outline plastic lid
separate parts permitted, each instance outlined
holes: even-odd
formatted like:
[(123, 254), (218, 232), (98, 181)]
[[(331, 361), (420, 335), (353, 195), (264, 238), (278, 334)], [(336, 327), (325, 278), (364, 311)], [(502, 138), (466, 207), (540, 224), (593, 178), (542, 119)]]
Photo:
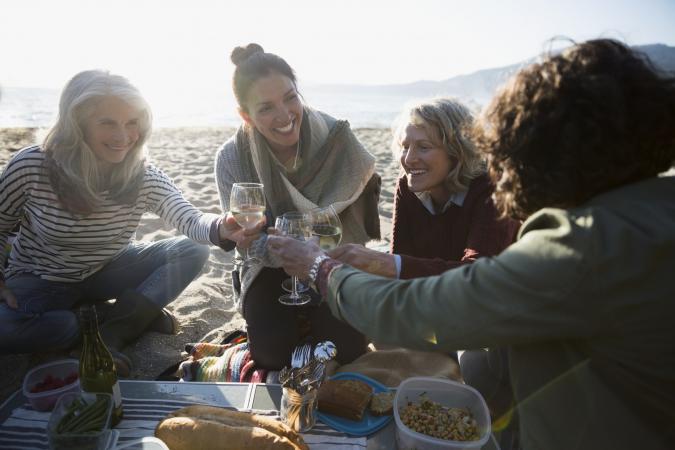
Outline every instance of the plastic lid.
[(140, 439), (124, 443), (116, 446), (114, 450), (119, 450), (123, 449), (130, 450), (170, 450), (163, 441), (155, 437), (144, 437)]

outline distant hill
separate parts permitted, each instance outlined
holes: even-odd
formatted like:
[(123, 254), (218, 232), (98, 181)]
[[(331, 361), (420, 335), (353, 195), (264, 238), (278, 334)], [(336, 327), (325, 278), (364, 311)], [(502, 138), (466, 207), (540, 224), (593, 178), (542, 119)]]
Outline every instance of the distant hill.
[[(487, 69), (438, 81), (420, 81), (404, 84), (372, 86), (358, 85), (341, 85), (301, 84), (302, 93), (311, 105), (336, 117), (348, 119), (354, 128), (375, 127), (389, 127), (394, 119), (409, 101), (436, 96), (455, 96), (475, 110), (488, 103), (498, 87), (523, 66), (532, 62), (533, 58), (519, 63), (502, 67)], [(233, 95), (225, 95), (221, 85), (216, 91), (196, 90), (193, 95), (177, 98), (167, 93), (168, 101), (157, 101), (153, 106), (154, 127), (189, 126), (238, 126), (240, 122)], [(3, 86), (0, 107), (0, 127), (49, 127), (55, 122), (58, 107), (59, 90), (27, 87), (15, 87)], [(665, 70), (675, 73), (675, 48), (660, 44), (635, 47), (649, 56), (655, 64)]]
[[(414, 98), (440, 96), (444, 95), (457, 97), (470, 104), (475, 106), (487, 103), (493, 96), (497, 88), (521, 68), (532, 62), (536, 59), (532, 58), (516, 64), (507, 66), (482, 70), (470, 74), (456, 76), (442, 81), (418, 81), (413, 83), (375, 86), (351, 85), (321, 85), (319, 89), (335, 93), (346, 92), (356, 94), (360, 92), (377, 93), (384, 95), (391, 95)], [(665, 71), (675, 73), (675, 48), (662, 44), (651, 44), (632, 47), (647, 55), (655, 65)]]

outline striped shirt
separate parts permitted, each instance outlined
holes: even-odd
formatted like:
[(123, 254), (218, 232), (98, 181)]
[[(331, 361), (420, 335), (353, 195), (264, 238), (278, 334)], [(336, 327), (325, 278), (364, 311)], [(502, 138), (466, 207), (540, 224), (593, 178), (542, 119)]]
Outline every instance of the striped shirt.
[[(4, 248), (10, 234), (16, 225), (20, 224), (19, 232), (13, 242), (5, 271), (6, 278), (21, 273), (31, 273), (48, 280), (71, 282), (81, 281), (96, 272), (123, 250), (133, 238), (142, 216), (146, 212), (154, 213), (183, 234), (200, 243), (211, 244), (210, 233), (221, 216), (214, 214), (202, 213), (187, 201), (169, 177), (153, 165), (146, 164), (144, 181), (135, 203), (130, 205), (121, 204), (109, 198), (106, 191), (102, 193), (104, 201), (94, 212), (83, 217), (73, 214), (62, 207), (51, 185), (43, 163), (45, 155), (38, 145), (22, 150), (11, 159), (0, 177), (0, 248)], [(4, 252), (0, 252), (0, 268), (4, 267), (6, 261)]]

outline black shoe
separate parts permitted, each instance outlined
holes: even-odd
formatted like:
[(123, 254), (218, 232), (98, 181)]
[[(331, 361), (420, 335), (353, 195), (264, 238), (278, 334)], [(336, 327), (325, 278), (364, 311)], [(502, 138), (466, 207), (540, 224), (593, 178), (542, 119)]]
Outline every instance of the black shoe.
[(180, 329), (180, 325), (177, 319), (170, 311), (163, 307), (156, 318), (150, 323), (146, 329), (146, 331), (152, 331), (164, 334), (176, 335)]

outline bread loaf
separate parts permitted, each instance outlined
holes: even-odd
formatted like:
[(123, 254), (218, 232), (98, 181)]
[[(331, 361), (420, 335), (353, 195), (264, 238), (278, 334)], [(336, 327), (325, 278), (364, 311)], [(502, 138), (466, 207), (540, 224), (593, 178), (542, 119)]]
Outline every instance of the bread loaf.
[(286, 425), (273, 419), (253, 414), (208, 406), (195, 405), (183, 408), (171, 413), (163, 420), (159, 424), (155, 430), (155, 436), (162, 440), (172, 450), (309, 450), (299, 434)]
[(363, 417), (365, 409), (368, 405), (373, 391), (372, 387), (363, 381), (362, 380), (328, 380), (321, 385), (318, 394), (318, 409), (323, 413), (331, 414), (351, 420), (360, 421)]

